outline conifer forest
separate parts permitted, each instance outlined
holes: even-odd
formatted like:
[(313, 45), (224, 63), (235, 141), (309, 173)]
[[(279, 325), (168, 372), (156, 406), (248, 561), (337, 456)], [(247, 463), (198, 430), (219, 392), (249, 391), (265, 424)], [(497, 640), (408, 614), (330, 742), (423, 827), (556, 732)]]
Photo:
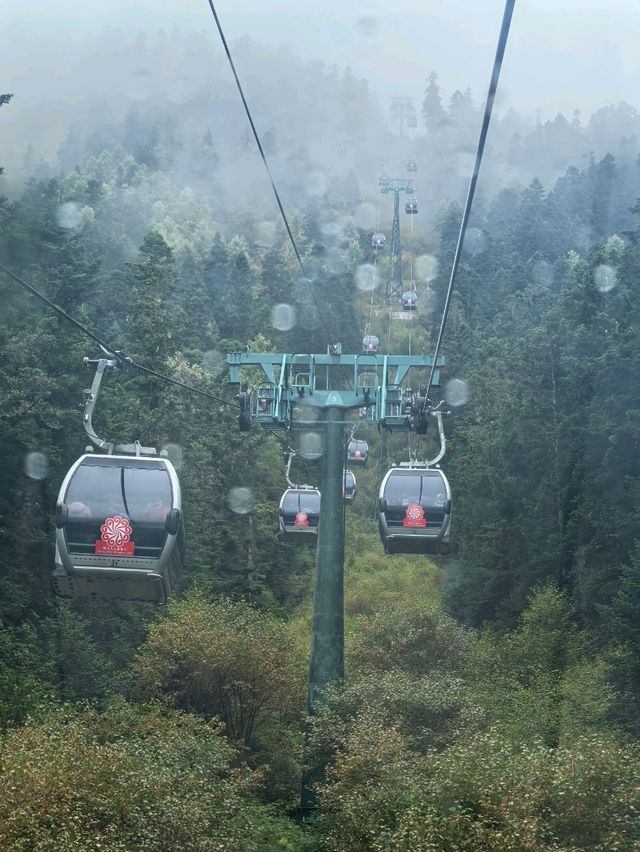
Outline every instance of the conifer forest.
[[(60, 76), (58, 98), (79, 99), (82, 70), (91, 66), (105, 92), (82, 105), (86, 119), (63, 127), (54, 103), (34, 109), (25, 88), (0, 78), (0, 849), (8, 852), (124, 850), (158, 852), (421, 852), (637, 850), (640, 845), (640, 107), (623, 101), (545, 118), (495, 104), (450, 301), (448, 291), (491, 71), (464, 90), (448, 91), (424, 51), (424, 72), (406, 97), (390, 101), (352, 71), (247, 38), (229, 44), (287, 221), (285, 226), (212, 18), (207, 34), (167, 29), (148, 37), (112, 28), (86, 42), (74, 60), (75, 81)], [(323, 453), (322, 417), (309, 404), (310, 378), (293, 379), (291, 428), (274, 431), (260, 426), (260, 367), (242, 366), (240, 382), (231, 385), (228, 358), (284, 353), (324, 356), (338, 342), (344, 355), (363, 355), (363, 339), (376, 339), (368, 363), (433, 354), (446, 305), (439, 381), (420, 397), (429, 370), (408, 374), (395, 429), (375, 417), (379, 388), (346, 415), (345, 439), (366, 442), (366, 465), (348, 449), (339, 462), (354, 474), (355, 496), (333, 513), (344, 531), (344, 677), (330, 678), (316, 700), (308, 699), (317, 535), (300, 495), (291, 534), (280, 501), (291, 482), (320, 488)], [(99, 522), (117, 522), (137, 541), (157, 527), (179, 554), (166, 603), (86, 593), (58, 551), (107, 492), (63, 498), (60, 486), (89, 443), (83, 411), (99, 359), (109, 359), (93, 414), (95, 433), (110, 442), (158, 449), (136, 469), (111, 467), (119, 456), (95, 449), (88, 470), (117, 475), (126, 509), (106, 508)], [(391, 500), (382, 481), (388, 470), (435, 458), (440, 445), (437, 423), (441, 414), (447, 452), (430, 471), (450, 484), (451, 544), (433, 552), (385, 552), (378, 525)], [(136, 533), (136, 512), (126, 505), (124, 478), (164, 477), (163, 459), (178, 477), (182, 500)], [(102, 540), (83, 545), (89, 561), (112, 549), (103, 524)], [(423, 507), (398, 526), (418, 537)], [(345, 395), (360, 377), (357, 358), (340, 387)], [(399, 236), (394, 233), (394, 187), (399, 187)]]

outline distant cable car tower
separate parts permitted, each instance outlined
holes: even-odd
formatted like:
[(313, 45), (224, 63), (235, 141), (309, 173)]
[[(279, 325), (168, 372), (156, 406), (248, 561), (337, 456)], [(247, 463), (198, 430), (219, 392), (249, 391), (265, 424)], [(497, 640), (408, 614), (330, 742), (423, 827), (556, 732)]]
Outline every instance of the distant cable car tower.
[(391, 118), (396, 134), (400, 137), (405, 137), (405, 128), (417, 128), (417, 120), (414, 106), (413, 99), (409, 97), (395, 96), (391, 98), (390, 112)]
[(400, 230), (399, 199), (401, 192), (413, 197), (414, 191), (411, 181), (407, 179), (393, 179), (383, 175), (379, 180), (380, 191), (384, 194), (394, 193), (394, 213), (389, 251), (389, 259), (388, 274), (385, 291), (385, 304), (390, 305), (394, 299), (400, 299), (404, 290), (402, 266), (402, 248), (400, 238)]

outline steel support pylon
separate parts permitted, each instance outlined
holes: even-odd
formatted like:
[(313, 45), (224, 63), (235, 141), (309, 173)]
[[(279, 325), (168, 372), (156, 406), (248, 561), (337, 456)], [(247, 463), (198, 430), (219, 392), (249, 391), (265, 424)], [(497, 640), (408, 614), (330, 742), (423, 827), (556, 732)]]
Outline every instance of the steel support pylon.
[[(324, 450), (321, 475), (321, 506), (317, 548), (307, 706), (310, 715), (314, 715), (323, 700), (326, 688), (344, 678), (344, 523), (343, 472), (345, 460), (345, 409), (330, 406), (324, 412)], [(315, 806), (313, 769), (303, 775), (301, 805), (303, 815)]]
[(402, 248), (400, 240), (400, 228), (399, 205), (400, 189), (394, 189), (394, 215), (392, 227), (389, 256), (389, 267), (385, 293), (385, 304), (390, 305), (394, 299), (402, 297), (403, 287), (402, 258)]

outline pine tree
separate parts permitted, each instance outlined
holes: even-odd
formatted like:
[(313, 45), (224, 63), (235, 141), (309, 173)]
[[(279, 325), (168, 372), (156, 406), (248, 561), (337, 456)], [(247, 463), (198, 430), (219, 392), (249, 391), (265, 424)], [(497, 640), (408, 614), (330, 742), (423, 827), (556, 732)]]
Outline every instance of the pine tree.
[(437, 132), (445, 120), (445, 112), (442, 106), (439, 87), (437, 83), (438, 76), (434, 70), (429, 75), (422, 104), (422, 114), (424, 123), (427, 130), (432, 134)]

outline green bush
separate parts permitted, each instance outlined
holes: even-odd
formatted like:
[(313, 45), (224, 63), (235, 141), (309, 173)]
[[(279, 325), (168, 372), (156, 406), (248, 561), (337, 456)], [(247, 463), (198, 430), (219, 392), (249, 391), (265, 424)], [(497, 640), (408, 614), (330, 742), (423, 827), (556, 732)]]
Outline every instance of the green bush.
[(329, 771), (320, 799), (324, 814), (325, 848), (342, 852), (364, 852), (368, 850), (469, 850), (573, 850), (635, 850), (640, 842), (640, 824), (637, 819), (640, 754), (637, 747), (619, 744), (603, 736), (584, 737), (568, 747), (549, 749), (539, 739), (528, 746), (515, 747), (494, 730), (462, 739), (443, 751), (421, 757), (410, 753), (406, 740), (396, 729), (361, 723), (352, 729), (344, 748)]
[(237, 754), (216, 726), (191, 716), (156, 707), (137, 707), (121, 702), (102, 714), (90, 709), (71, 709), (67, 704), (7, 734), (2, 742), (0, 772), (0, 848), (9, 852), (104, 850), (131, 850), (223, 852), (230, 850), (305, 849), (307, 841), (296, 826), (256, 801), (252, 792), (259, 779), (247, 769), (233, 768)]

